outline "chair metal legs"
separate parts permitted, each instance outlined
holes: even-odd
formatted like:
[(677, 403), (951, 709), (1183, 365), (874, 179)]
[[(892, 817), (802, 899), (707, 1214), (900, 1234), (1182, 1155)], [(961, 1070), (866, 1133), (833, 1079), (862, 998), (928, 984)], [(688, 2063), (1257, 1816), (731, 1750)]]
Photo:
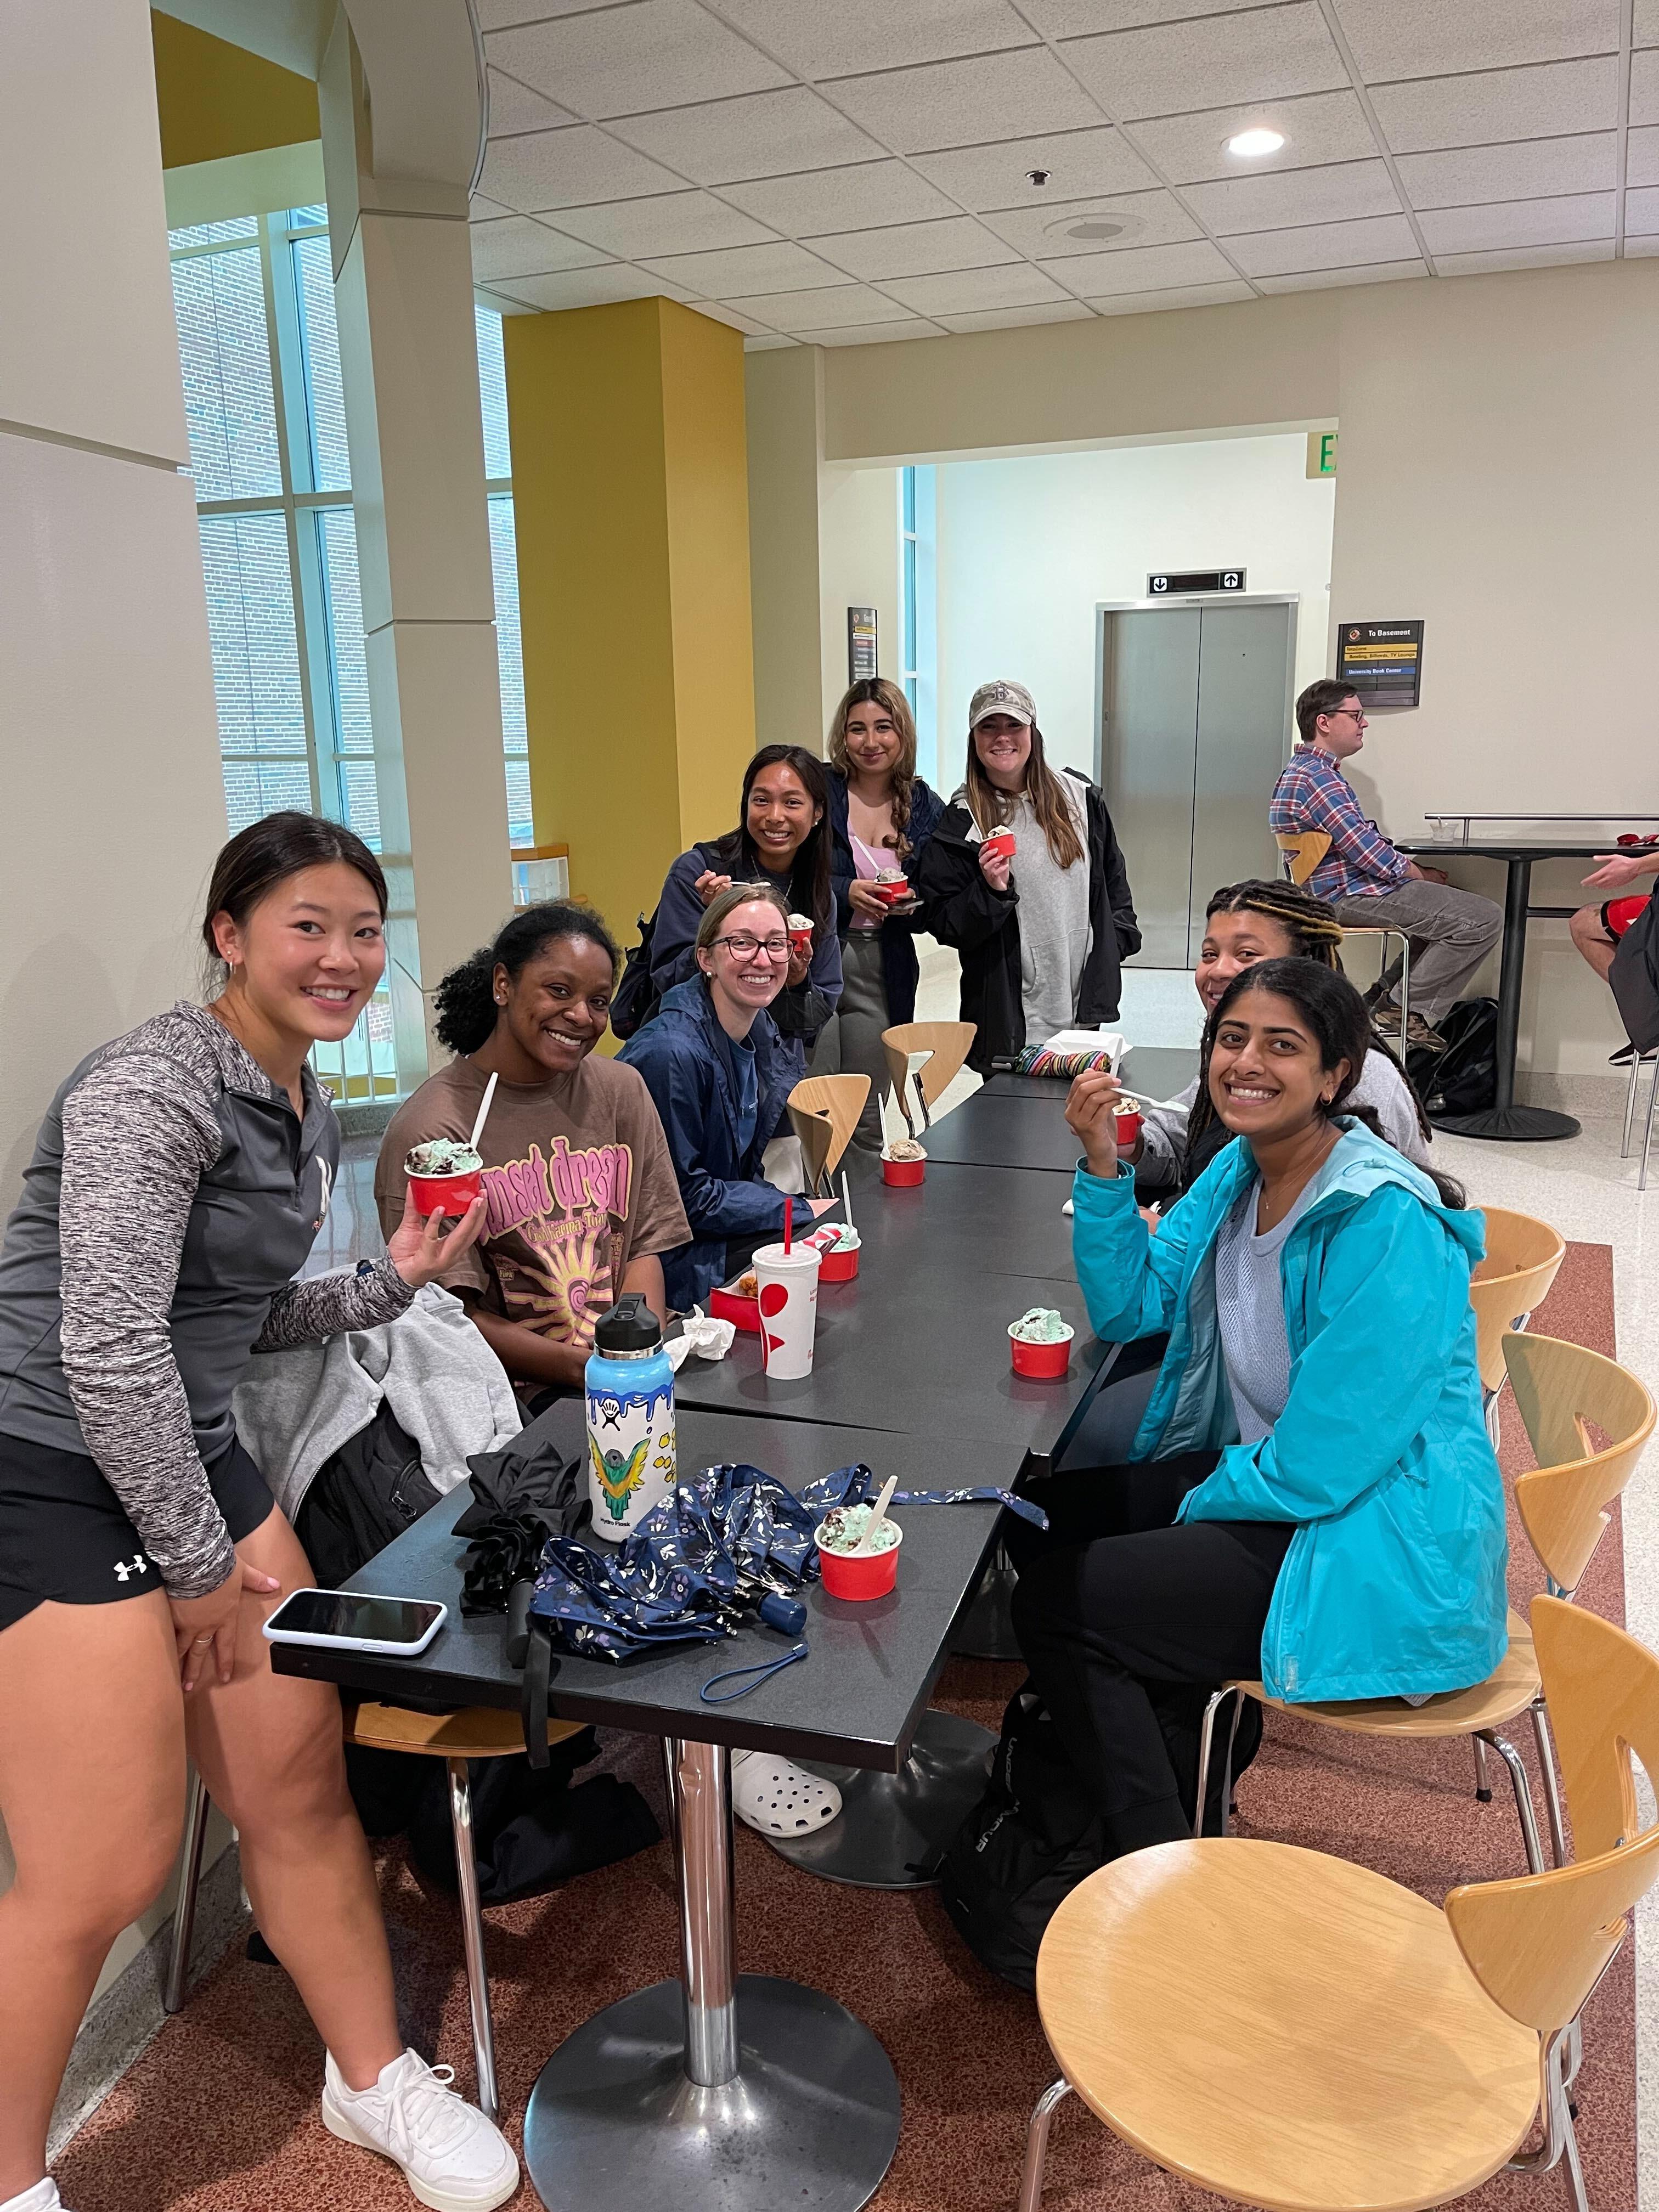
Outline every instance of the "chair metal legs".
[(452, 1828), (455, 1850), (474, 2047), (478, 2103), (487, 2118), (495, 2122), (499, 2113), (491, 2017), (473, 1836), (469, 1766), (465, 1758), (453, 1758), (447, 1760)]
[(1553, 1861), (1559, 1868), (1567, 1863), (1562, 1803), (1548, 1723), (1547, 1710), (1541, 1696), (1534, 1702), (1530, 1711), (1536, 1748), (1544, 1786)]
[(1474, 1753), (1476, 1778), (1475, 1795), (1478, 1802), (1491, 1803), (1492, 1794), (1491, 1786), (1486, 1741), (1477, 1734), (1471, 1738)]
[(200, 1776), (193, 1767), (190, 1770), (174, 1915), (163, 1993), (164, 2010), (170, 2015), (184, 2008), (210, 1801)]
[(1514, 1791), (1529, 1872), (1540, 1875), (1547, 1870), (1526, 1770), (1516, 1749), (1504, 1737), (1493, 1729), (1480, 1731), (1478, 1738), (1496, 1750), (1508, 1769)]
[(1590, 2212), (1569, 2102), (1571, 2051), (1578, 2025), (1577, 2021), (1548, 2039), (1540, 2048), (1540, 2108), (1543, 2137), (1538, 2149), (1509, 2160), (1507, 2170), (1544, 2173), (1563, 2164), (1572, 2212)]
[(1048, 2137), (1053, 2114), (1072, 2087), (1063, 2076), (1052, 2084), (1039, 2099), (1034, 2109), (1028, 2132), (1028, 2141), (1016, 2212), (1040, 2212)]
[(1651, 1054), (1632, 1055), (1626, 1104), (1620, 1158), (1629, 1158), (1641, 1069), (1651, 1064), (1653, 1072), (1644, 1127), (1638, 1190), (1645, 1191), (1650, 1146), (1654, 1129), (1656, 1103), (1659, 1103), (1659, 1051)]

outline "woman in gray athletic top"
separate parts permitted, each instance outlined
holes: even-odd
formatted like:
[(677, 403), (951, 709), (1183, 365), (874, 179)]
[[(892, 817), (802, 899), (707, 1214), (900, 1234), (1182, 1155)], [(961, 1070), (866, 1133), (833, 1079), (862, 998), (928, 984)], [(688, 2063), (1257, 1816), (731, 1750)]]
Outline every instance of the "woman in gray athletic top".
[(326, 1209), (339, 1154), (337, 1125), (307, 1060), (313, 1043), (347, 1036), (385, 969), (386, 881), (368, 848), (339, 825), (289, 812), (257, 822), (223, 848), (209, 892), (203, 935), (226, 975), (210, 1006), (181, 1003), (83, 1060), (51, 1102), (0, 1254), (0, 1807), (18, 1872), (0, 1905), (0, 2212), (56, 2212), (60, 2199), (44, 2167), (46, 2125), (68, 2053), (110, 1943), (156, 1899), (179, 1849), (186, 1753), (240, 1835), (242, 1874), (259, 1929), (297, 1985), (327, 2049), (322, 2117), (333, 2134), (395, 2160), (426, 2203), (494, 2208), (517, 2186), (517, 2162), (500, 2133), (402, 2045), (373, 1866), (345, 1785), (337, 1694), (329, 1686), (273, 1674), (260, 1627), (283, 1595), (313, 1579), (301, 1549), (234, 1430), (231, 1395), (252, 1352), (392, 1321), (479, 1232), (482, 1201), (447, 1236), (408, 1208), (380, 1262), (295, 1283)]

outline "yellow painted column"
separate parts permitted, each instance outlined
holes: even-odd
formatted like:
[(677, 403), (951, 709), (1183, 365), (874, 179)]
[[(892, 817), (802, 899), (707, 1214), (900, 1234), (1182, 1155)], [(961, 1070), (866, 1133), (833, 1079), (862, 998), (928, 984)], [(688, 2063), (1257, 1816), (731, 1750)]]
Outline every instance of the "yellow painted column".
[(743, 348), (739, 333), (672, 301), (653, 299), (506, 319), (504, 325), (531, 781), (537, 842), (568, 842), (572, 890), (598, 906), (626, 943), (637, 914), (652, 910), (669, 862), (692, 842), (733, 825), (743, 769), (755, 746)]

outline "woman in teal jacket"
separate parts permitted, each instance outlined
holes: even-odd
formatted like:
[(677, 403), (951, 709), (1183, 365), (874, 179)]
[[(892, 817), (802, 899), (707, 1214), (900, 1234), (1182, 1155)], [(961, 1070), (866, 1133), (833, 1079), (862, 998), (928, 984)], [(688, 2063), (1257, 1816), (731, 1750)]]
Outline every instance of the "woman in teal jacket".
[(1030, 1671), (1121, 1852), (1190, 1832), (1198, 1715), (1221, 1680), (1259, 1676), (1272, 1696), (1291, 1702), (1426, 1696), (1468, 1686), (1492, 1673), (1506, 1650), (1505, 1518), (1502, 1484), (1484, 1423), (1468, 1285), (1484, 1246), (1480, 1215), (1342, 1109), (1367, 1048), (1364, 1003), (1343, 976), (1303, 961), (1275, 959), (1239, 975), (1212, 1015), (1206, 1039), (1206, 1079), (1217, 1114), (1237, 1135), (1151, 1237), (1115, 1152), (1109, 1078), (1079, 1078), (1066, 1109), (1086, 1156), (1075, 1178), (1074, 1257), (1094, 1328), (1107, 1341), (1168, 1333), (1168, 1346), (1125, 1468), (1071, 1471), (1046, 1486), (1049, 1541), (1024, 1565), (1015, 1620)]

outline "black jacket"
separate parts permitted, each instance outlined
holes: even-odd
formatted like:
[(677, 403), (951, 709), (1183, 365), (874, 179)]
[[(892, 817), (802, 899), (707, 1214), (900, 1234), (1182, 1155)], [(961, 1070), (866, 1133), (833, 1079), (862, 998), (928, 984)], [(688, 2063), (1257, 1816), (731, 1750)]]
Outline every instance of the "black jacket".
[[(890, 1024), (913, 1020), (920, 968), (914, 942), (915, 929), (923, 926), (918, 915), (891, 915), (882, 922), (878, 933)], [(826, 770), (830, 795), (829, 817), (832, 833), (830, 866), (840, 939), (844, 945), (852, 922), (849, 888), (857, 873), (849, 835), (848, 788), (845, 777), (836, 769)], [(918, 777), (913, 783), (907, 836), (911, 849), (904, 871), (914, 881), (921, 854), (945, 811), (945, 804), (925, 781)]]
[[(979, 869), (977, 834), (966, 804), (954, 802), (947, 808), (917, 865), (914, 884), (923, 903), (918, 924), (957, 950), (962, 963), (961, 1018), (975, 1023), (977, 1034), (967, 1063), (979, 1073), (988, 1073), (994, 1060), (1015, 1054), (1025, 1045), (1016, 864), (1006, 893), (996, 893)], [(1087, 778), (1070, 769), (1060, 771), (1084, 786), (1086, 801), (1091, 946), (1083, 968), (1073, 1020), (1085, 1027), (1115, 1019), (1120, 1010), (1121, 961), (1139, 950), (1141, 941), (1122, 856), (1101, 793)]]

